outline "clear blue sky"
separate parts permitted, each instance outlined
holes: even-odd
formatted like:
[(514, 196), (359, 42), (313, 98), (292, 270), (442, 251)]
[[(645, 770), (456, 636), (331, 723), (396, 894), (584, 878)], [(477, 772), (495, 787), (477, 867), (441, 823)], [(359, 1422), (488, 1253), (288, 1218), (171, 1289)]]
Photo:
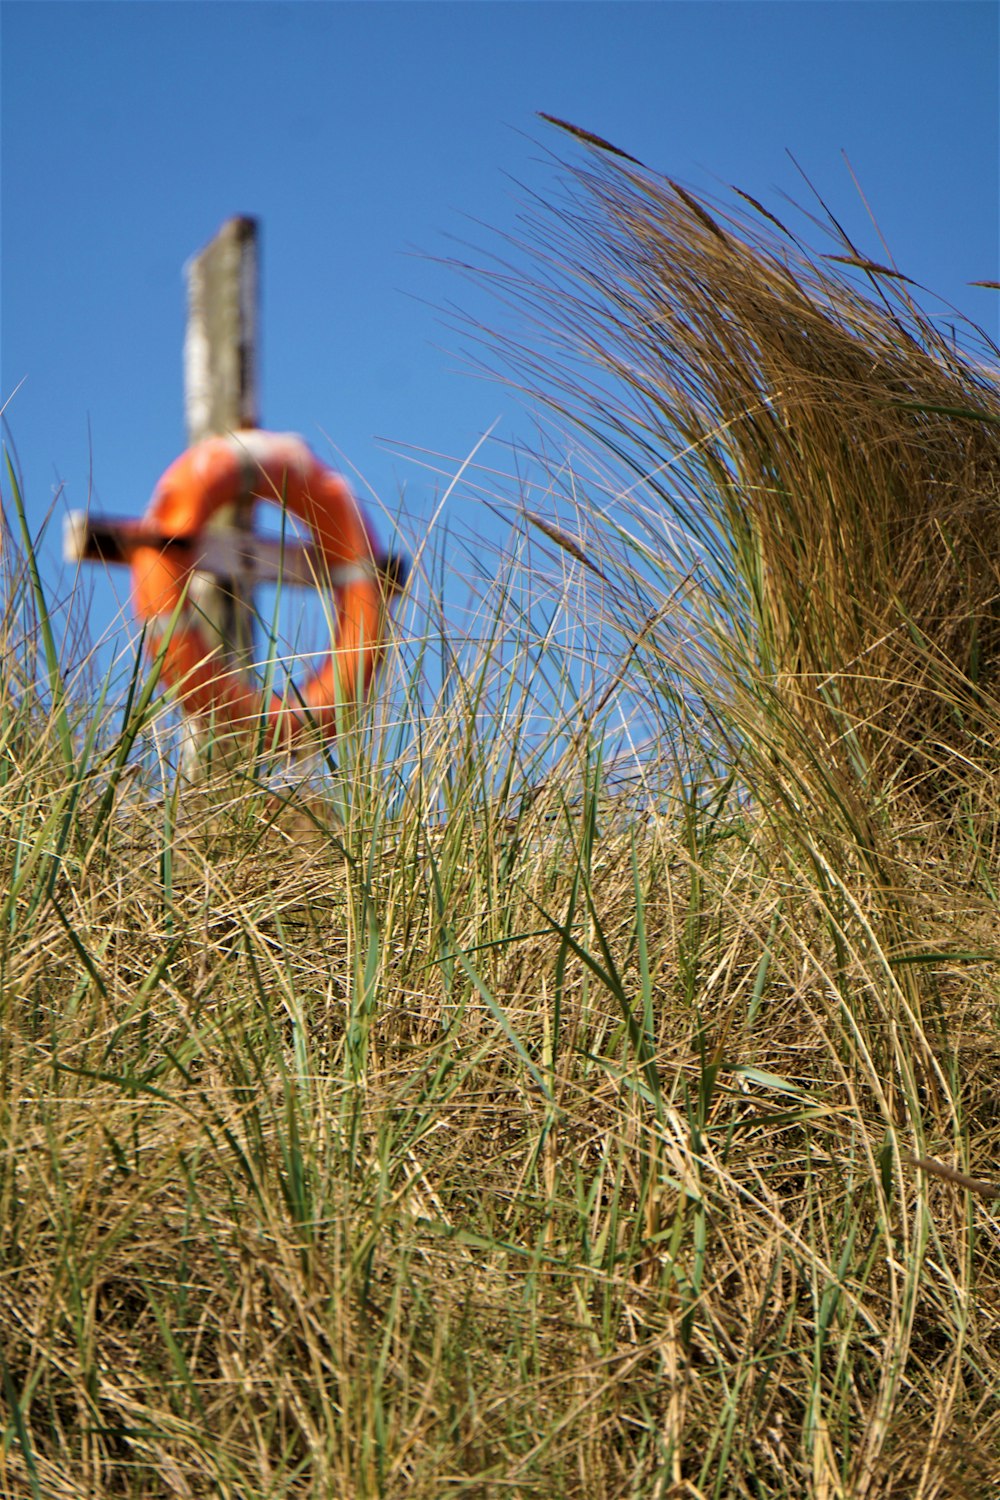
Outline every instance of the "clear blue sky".
[[(51, 504), (139, 514), (159, 473), (184, 445), (182, 395), (183, 263), (231, 213), (258, 214), (263, 224), (262, 404), (265, 426), (300, 431), (328, 458), (332, 444), (392, 510), (404, 485), (411, 530), (431, 513), (440, 481), (406, 456), (411, 446), (462, 459), (495, 420), (504, 437), (532, 439), (531, 423), (504, 389), (461, 373), (460, 341), (439, 311), (451, 303), (486, 312), (470, 285), (433, 258), (460, 253), (455, 240), (493, 246), (491, 230), (512, 231), (526, 189), (545, 196), (557, 182), (549, 153), (573, 150), (535, 115), (540, 109), (581, 124), (690, 186), (716, 193), (733, 182), (782, 213), (782, 194), (805, 198), (789, 150), (870, 253), (884, 257), (841, 156), (846, 152), (899, 266), (997, 335), (999, 293), (968, 288), (969, 281), (998, 277), (998, 5), (977, 0), (689, 3), (209, 3), (53, 3), (6, 0), (2, 7), (2, 400), (36, 524)], [(452, 519), (474, 532), (496, 526), (470, 499), (455, 499)], [(113, 590), (101, 583), (92, 606), (98, 632), (113, 615)], [(43, 557), (54, 573), (58, 546), (49, 543)]]

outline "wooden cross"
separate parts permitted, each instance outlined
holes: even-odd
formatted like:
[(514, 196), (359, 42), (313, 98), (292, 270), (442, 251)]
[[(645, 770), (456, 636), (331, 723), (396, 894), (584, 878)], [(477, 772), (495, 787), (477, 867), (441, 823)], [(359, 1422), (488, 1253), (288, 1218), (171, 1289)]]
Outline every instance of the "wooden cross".
[[(66, 517), (63, 555), (71, 562), (129, 563), (132, 547), (141, 544), (163, 549), (181, 545), (195, 560), (188, 598), (196, 605), (206, 638), (221, 648), (221, 671), (246, 669), (253, 659), (253, 589), (262, 583), (341, 586), (362, 576), (359, 567), (329, 568), (318, 549), (309, 543), (264, 538), (253, 531), (254, 499), (249, 495), (220, 511), (196, 538), (177, 539), (155, 532), (141, 521), (73, 512)], [(213, 240), (187, 264), (188, 312), (184, 354), (185, 400), (188, 438), (190, 445), (210, 436), (260, 426), (256, 374), (258, 282), (257, 221), (246, 216), (228, 219)], [(390, 586), (401, 581), (406, 569), (401, 560), (390, 558), (380, 565)], [(196, 752), (191, 740), (185, 748), (185, 762), (190, 768)]]
[[(207, 437), (259, 425), (256, 368), (258, 283), (257, 220), (240, 216), (226, 221), (211, 242), (187, 263), (188, 312), (184, 352), (185, 407), (188, 442), (192, 445)], [(314, 584), (324, 573), (313, 548), (293, 541), (281, 547), (253, 534), (253, 500), (250, 496), (221, 509), (189, 548), (197, 554), (189, 595), (199, 611), (207, 637), (220, 647), (226, 669), (248, 666), (252, 654), (253, 586), (273, 580)], [(128, 563), (134, 544), (169, 547), (175, 539), (152, 532), (142, 522), (75, 511), (66, 516), (63, 553), (68, 562)]]

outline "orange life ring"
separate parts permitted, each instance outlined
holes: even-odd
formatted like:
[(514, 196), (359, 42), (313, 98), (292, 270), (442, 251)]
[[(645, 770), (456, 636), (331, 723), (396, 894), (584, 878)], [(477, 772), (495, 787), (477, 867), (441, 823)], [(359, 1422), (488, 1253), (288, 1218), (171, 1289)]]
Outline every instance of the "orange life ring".
[[(160, 478), (142, 523), (175, 543), (193, 539), (220, 508), (246, 496), (283, 504), (308, 527), (330, 571), (352, 567), (352, 579), (336, 588), (337, 632), (333, 650), (288, 702), (274, 694), (266, 708), (271, 744), (293, 745), (311, 725), (328, 738), (336, 732), (336, 705), (351, 702), (369, 685), (384, 652), (386, 598), (400, 583), (380, 575), (380, 567), (392, 569), (393, 559), (378, 565), (374, 539), (361, 508), (344, 480), (324, 465), (297, 435), (245, 430), (199, 442), (179, 457)], [(137, 618), (147, 623), (150, 650), (154, 658), (162, 651), (161, 677), (176, 690), (185, 713), (246, 729), (259, 724), (266, 711), (262, 695), (218, 661), (218, 643), (205, 629), (187, 593), (197, 556), (182, 547), (137, 545), (131, 551), (132, 595)]]

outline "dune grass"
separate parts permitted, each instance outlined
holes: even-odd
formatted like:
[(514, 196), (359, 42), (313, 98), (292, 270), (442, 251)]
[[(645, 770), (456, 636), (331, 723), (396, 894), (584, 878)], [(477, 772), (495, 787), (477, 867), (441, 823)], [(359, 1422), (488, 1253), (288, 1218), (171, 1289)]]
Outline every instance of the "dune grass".
[[(1000, 401), (990, 375), (936, 333), (901, 281), (869, 266), (867, 293), (756, 211), (727, 216), (592, 142), (536, 252), (537, 281), (495, 272), (500, 290), (533, 308), (550, 344), (544, 366), (517, 349), (518, 376), (591, 435), (591, 468), (554, 467), (547, 504), (523, 495), (522, 531), (461, 624), (444, 605), (444, 559), (428, 542), (379, 703), (337, 743), (336, 768), (312, 784), (225, 757), (193, 788), (155, 757), (159, 705), (152, 676), (81, 690), (78, 662), (60, 659), (28, 533), (7, 540), (0, 724), (0, 1494), (21, 1499), (348, 1497), (986, 1497), (1000, 1493), (1000, 991), (994, 512), (1000, 470)], [(7, 513), (16, 526), (21, 498), (9, 474)]]

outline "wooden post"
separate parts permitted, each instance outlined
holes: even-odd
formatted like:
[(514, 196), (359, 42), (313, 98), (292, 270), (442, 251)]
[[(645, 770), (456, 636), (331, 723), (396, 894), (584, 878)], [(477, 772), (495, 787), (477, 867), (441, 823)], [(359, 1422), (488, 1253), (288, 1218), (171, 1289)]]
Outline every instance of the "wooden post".
[[(242, 216), (229, 219), (209, 244), (187, 263), (188, 313), (184, 353), (185, 403), (189, 446), (214, 435), (260, 426), (257, 390), (258, 263), (258, 227), (256, 219)], [(192, 578), (190, 601), (203, 613), (205, 628), (218, 640), (222, 654), (220, 671), (246, 669), (253, 659), (253, 603), (246, 579), (234, 574), (225, 578), (199, 570)], [(253, 525), (253, 501), (249, 496), (218, 511), (206, 531), (249, 533)]]
[[(339, 589), (370, 575), (373, 561), (388, 600), (405, 586), (409, 565), (401, 555), (389, 554), (330, 569), (315, 542), (257, 536), (253, 529), (255, 467), (248, 462), (245, 496), (218, 511), (197, 535), (171, 536), (146, 521), (70, 512), (64, 528), (64, 557), (69, 561), (128, 565), (135, 547), (181, 548), (193, 570), (186, 600), (203, 614), (199, 623), (209, 643), (218, 642), (218, 673), (242, 672), (253, 664), (253, 590), (257, 584), (273, 582), (316, 588), (325, 584)], [(184, 353), (186, 411), (189, 445), (209, 437), (261, 426), (257, 400), (257, 221), (239, 216), (226, 222), (213, 240), (187, 264), (188, 316)], [(187, 778), (194, 780), (201, 766), (203, 725), (186, 715), (182, 763)]]

